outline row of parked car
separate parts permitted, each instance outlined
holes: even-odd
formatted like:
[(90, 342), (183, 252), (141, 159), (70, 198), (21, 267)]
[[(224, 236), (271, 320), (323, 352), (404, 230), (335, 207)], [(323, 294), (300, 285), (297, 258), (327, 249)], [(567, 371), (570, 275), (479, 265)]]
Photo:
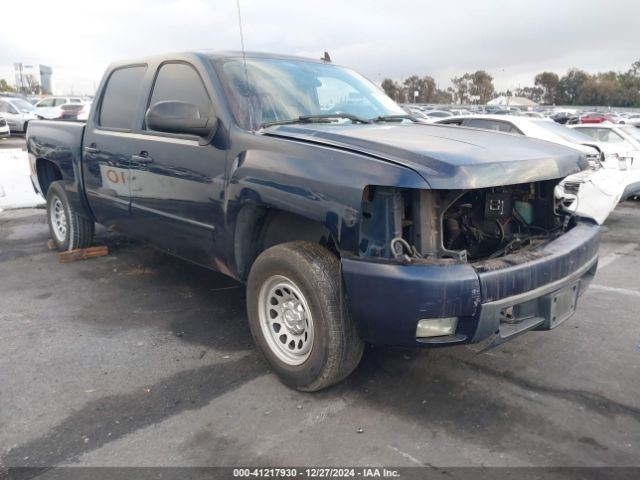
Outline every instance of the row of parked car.
[(82, 121), (87, 120), (91, 104), (79, 97), (52, 96), (39, 99), (35, 99), (31, 102), (20, 96), (0, 96), (0, 137), (9, 136), (10, 132), (25, 133), (29, 122), (36, 119), (61, 120), (75, 120)]
[(454, 106), (442, 106), (406, 104), (403, 108), (415, 119), (424, 123), (450, 125), (489, 130), (524, 136), (572, 147), (582, 152), (590, 162), (591, 167), (589, 171), (568, 177), (558, 186), (556, 196), (562, 198), (565, 208), (578, 214), (593, 218), (599, 223), (603, 222), (620, 201), (640, 197), (640, 112), (598, 112), (573, 109), (546, 109), (526, 110), (516, 106), (472, 106), (465, 109)]
[[(640, 169), (640, 127), (640, 114), (630, 112), (620, 113), (610, 112), (602, 113), (590, 112), (581, 114), (576, 111), (524, 111), (515, 106), (503, 107), (499, 109), (486, 106), (470, 109), (450, 108), (446, 110), (425, 106), (404, 105), (404, 108), (416, 119), (423, 122), (472, 127), (523, 135), (575, 147), (591, 157), (597, 156), (608, 165), (627, 165)], [(564, 115), (572, 114), (577, 121), (566, 121)]]
[(595, 124), (606, 123), (627, 124), (636, 126), (640, 126), (640, 113), (634, 112), (589, 112), (559, 111), (552, 114), (550, 118), (559, 123), (571, 125), (574, 124)]
[(520, 116), (552, 120), (562, 124), (589, 124), (611, 122), (609, 123), (626, 124), (640, 126), (640, 112), (618, 112), (608, 111), (604, 112), (588, 111), (583, 111), (572, 109), (543, 109), (529, 110), (514, 106), (476, 106), (467, 108), (451, 107), (440, 107), (425, 105), (406, 104), (402, 107), (421, 121), (431, 122), (443, 118), (459, 115), (487, 114)]

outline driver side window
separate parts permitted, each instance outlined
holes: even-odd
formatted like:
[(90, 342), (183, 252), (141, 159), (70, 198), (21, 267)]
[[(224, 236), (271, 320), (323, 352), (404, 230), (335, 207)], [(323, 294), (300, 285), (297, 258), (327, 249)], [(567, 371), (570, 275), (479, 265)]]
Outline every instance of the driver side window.
[(196, 70), (190, 65), (183, 63), (166, 63), (160, 67), (153, 88), (149, 104), (151, 106), (158, 102), (167, 101), (180, 101), (190, 103), (196, 106), (201, 118), (210, 117), (212, 110), (212, 104), (204, 85)]

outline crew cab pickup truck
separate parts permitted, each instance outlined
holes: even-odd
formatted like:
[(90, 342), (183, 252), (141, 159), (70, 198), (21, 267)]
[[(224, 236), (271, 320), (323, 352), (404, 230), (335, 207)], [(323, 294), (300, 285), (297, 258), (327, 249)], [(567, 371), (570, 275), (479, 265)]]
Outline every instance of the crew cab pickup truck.
[(350, 375), (362, 356), (364, 342), (400, 346), (433, 347), (483, 342), (488, 348), (528, 331), (552, 329), (574, 313), (577, 301), (596, 271), (600, 227), (563, 210), (553, 190), (565, 176), (584, 170), (588, 164), (581, 152), (564, 146), (496, 132), (417, 123), (375, 85), (353, 71), (322, 61), (268, 54), (184, 53), (119, 62), (107, 68), (87, 123), (32, 121), (27, 139), (35, 189), (47, 198), (47, 214), (52, 238), (61, 251), (90, 246), (96, 222), (147, 242), (169, 253), (223, 273), (247, 285), (248, 320), (256, 343), (284, 383), (308, 392), (326, 387)]

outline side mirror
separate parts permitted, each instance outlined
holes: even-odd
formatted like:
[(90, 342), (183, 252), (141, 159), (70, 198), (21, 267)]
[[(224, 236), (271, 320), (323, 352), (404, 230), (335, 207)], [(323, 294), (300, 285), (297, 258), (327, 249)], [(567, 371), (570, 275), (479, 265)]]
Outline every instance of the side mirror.
[(153, 104), (147, 111), (145, 117), (147, 127), (151, 130), (162, 132), (195, 135), (201, 137), (208, 137), (214, 134), (217, 127), (217, 120), (216, 116), (201, 117), (199, 110), (195, 105), (187, 102), (175, 101), (164, 101)]

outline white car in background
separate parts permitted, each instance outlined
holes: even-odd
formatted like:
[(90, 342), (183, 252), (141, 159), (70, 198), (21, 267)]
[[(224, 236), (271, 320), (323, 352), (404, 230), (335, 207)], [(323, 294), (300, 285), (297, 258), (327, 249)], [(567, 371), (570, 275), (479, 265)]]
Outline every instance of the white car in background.
[(83, 103), (82, 99), (78, 97), (66, 97), (53, 96), (44, 98), (36, 103), (35, 106), (37, 115), (46, 119), (61, 119), (64, 115), (64, 111), (61, 107), (65, 105), (73, 104), (78, 105), (84, 104)]
[(451, 112), (443, 110), (427, 110), (423, 112), (425, 116), (427, 116), (429, 121), (434, 122), (435, 122), (443, 118), (448, 118), (453, 116)]
[(546, 116), (539, 112), (526, 111), (521, 113), (522, 116), (532, 118), (543, 119), (549, 121), (553, 121), (552, 119)]
[(10, 128), (8, 124), (5, 119), (1, 116), (0, 117), (0, 139), (8, 138), (10, 135)]
[(439, 119), (433, 123), (439, 124), (454, 125), (498, 131), (506, 133), (516, 134), (547, 141), (571, 147), (579, 150), (584, 153), (592, 166), (596, 166), (600, 161), (605, 160), (609, 152), (606, 145), (596, 141), (592, 138), (574, 131), (563, 125), (544, 119), (521, 116), (503, 115), (488, 115), (459, 116)]
[(82, 104), (83, 102), (81, 98), (77, 97), (66, 97), (52, 96), (50, 97), (46, 97), (37, 102), (35, 105), (36, 108), (48, 108), (60, 106), (71, 103)]
[[(614, 124), (605, 122), (600, 124), (588, 124), (572, 125), (570, 128), (587, 135), (600, 143), (607, 144), (612, 152), (616, 154), (621, 161), (630, 165), (619, 165), (624, 169), (636, 169), (640, 168), (640, 129), (632, 125), (622, 124)], [(625, 161), (621, 160), (624, 158), (628, 159)]]
[(86, 102), (78, 113), (77, 116), (77, 120), (80, 121), (87, 121), (90, 111), (92, 104), (92, 102)]
[(468, 110), (464, 109), (450, 109), (449, 111), (452, 115), (459, 116), (467, 116), (472, 114), (472, 112)]
[(15, 132), (26, 133), (28, 122), (38, 118), (35, 107), (25, 100), (18, 97), (0, 97), (0, 114), (6, 121), (12, 131)]
[(633, 125), (634, 126), (640, 127), (640, 114), (636, 113), (629, 113), (631, 114), (624, 115), (619, 118), (617, 122), (619, 124)]
[[(583, 152), (590, 164), (591, 169), (568, 176), (555, 189), (556, 200), (566, 209), (579, 216), (592, 218), (599, 224), (603, 223), (622, 198), (630, 182), (627, 173), (618, 169), (618, 158), (606, 143), (597, 141), (590, 137), (563, 125), (545, 120), (520, 116), (480, 115), (471, 117), (457, 117), (439, 120), (435, 123), (500, 131), (506, 133), (522, 135), (571, 147)], [(610, 168), (601, 168), (602, 164), (610, 166)]]
[(623, 192), (621, 196), (621, 200), (625, 200), (632, 197), (640, 196), (640, 129), (632, 125), (621, 124), (602, 123), (598, 124), (576, 125), (571, 128), (587, 135), (602, 143), (607, 144), (617, 158), (617, 165), (610, 162), (605, 162), (605, 168), (611, 168), (624, 173), (625, 184)]

